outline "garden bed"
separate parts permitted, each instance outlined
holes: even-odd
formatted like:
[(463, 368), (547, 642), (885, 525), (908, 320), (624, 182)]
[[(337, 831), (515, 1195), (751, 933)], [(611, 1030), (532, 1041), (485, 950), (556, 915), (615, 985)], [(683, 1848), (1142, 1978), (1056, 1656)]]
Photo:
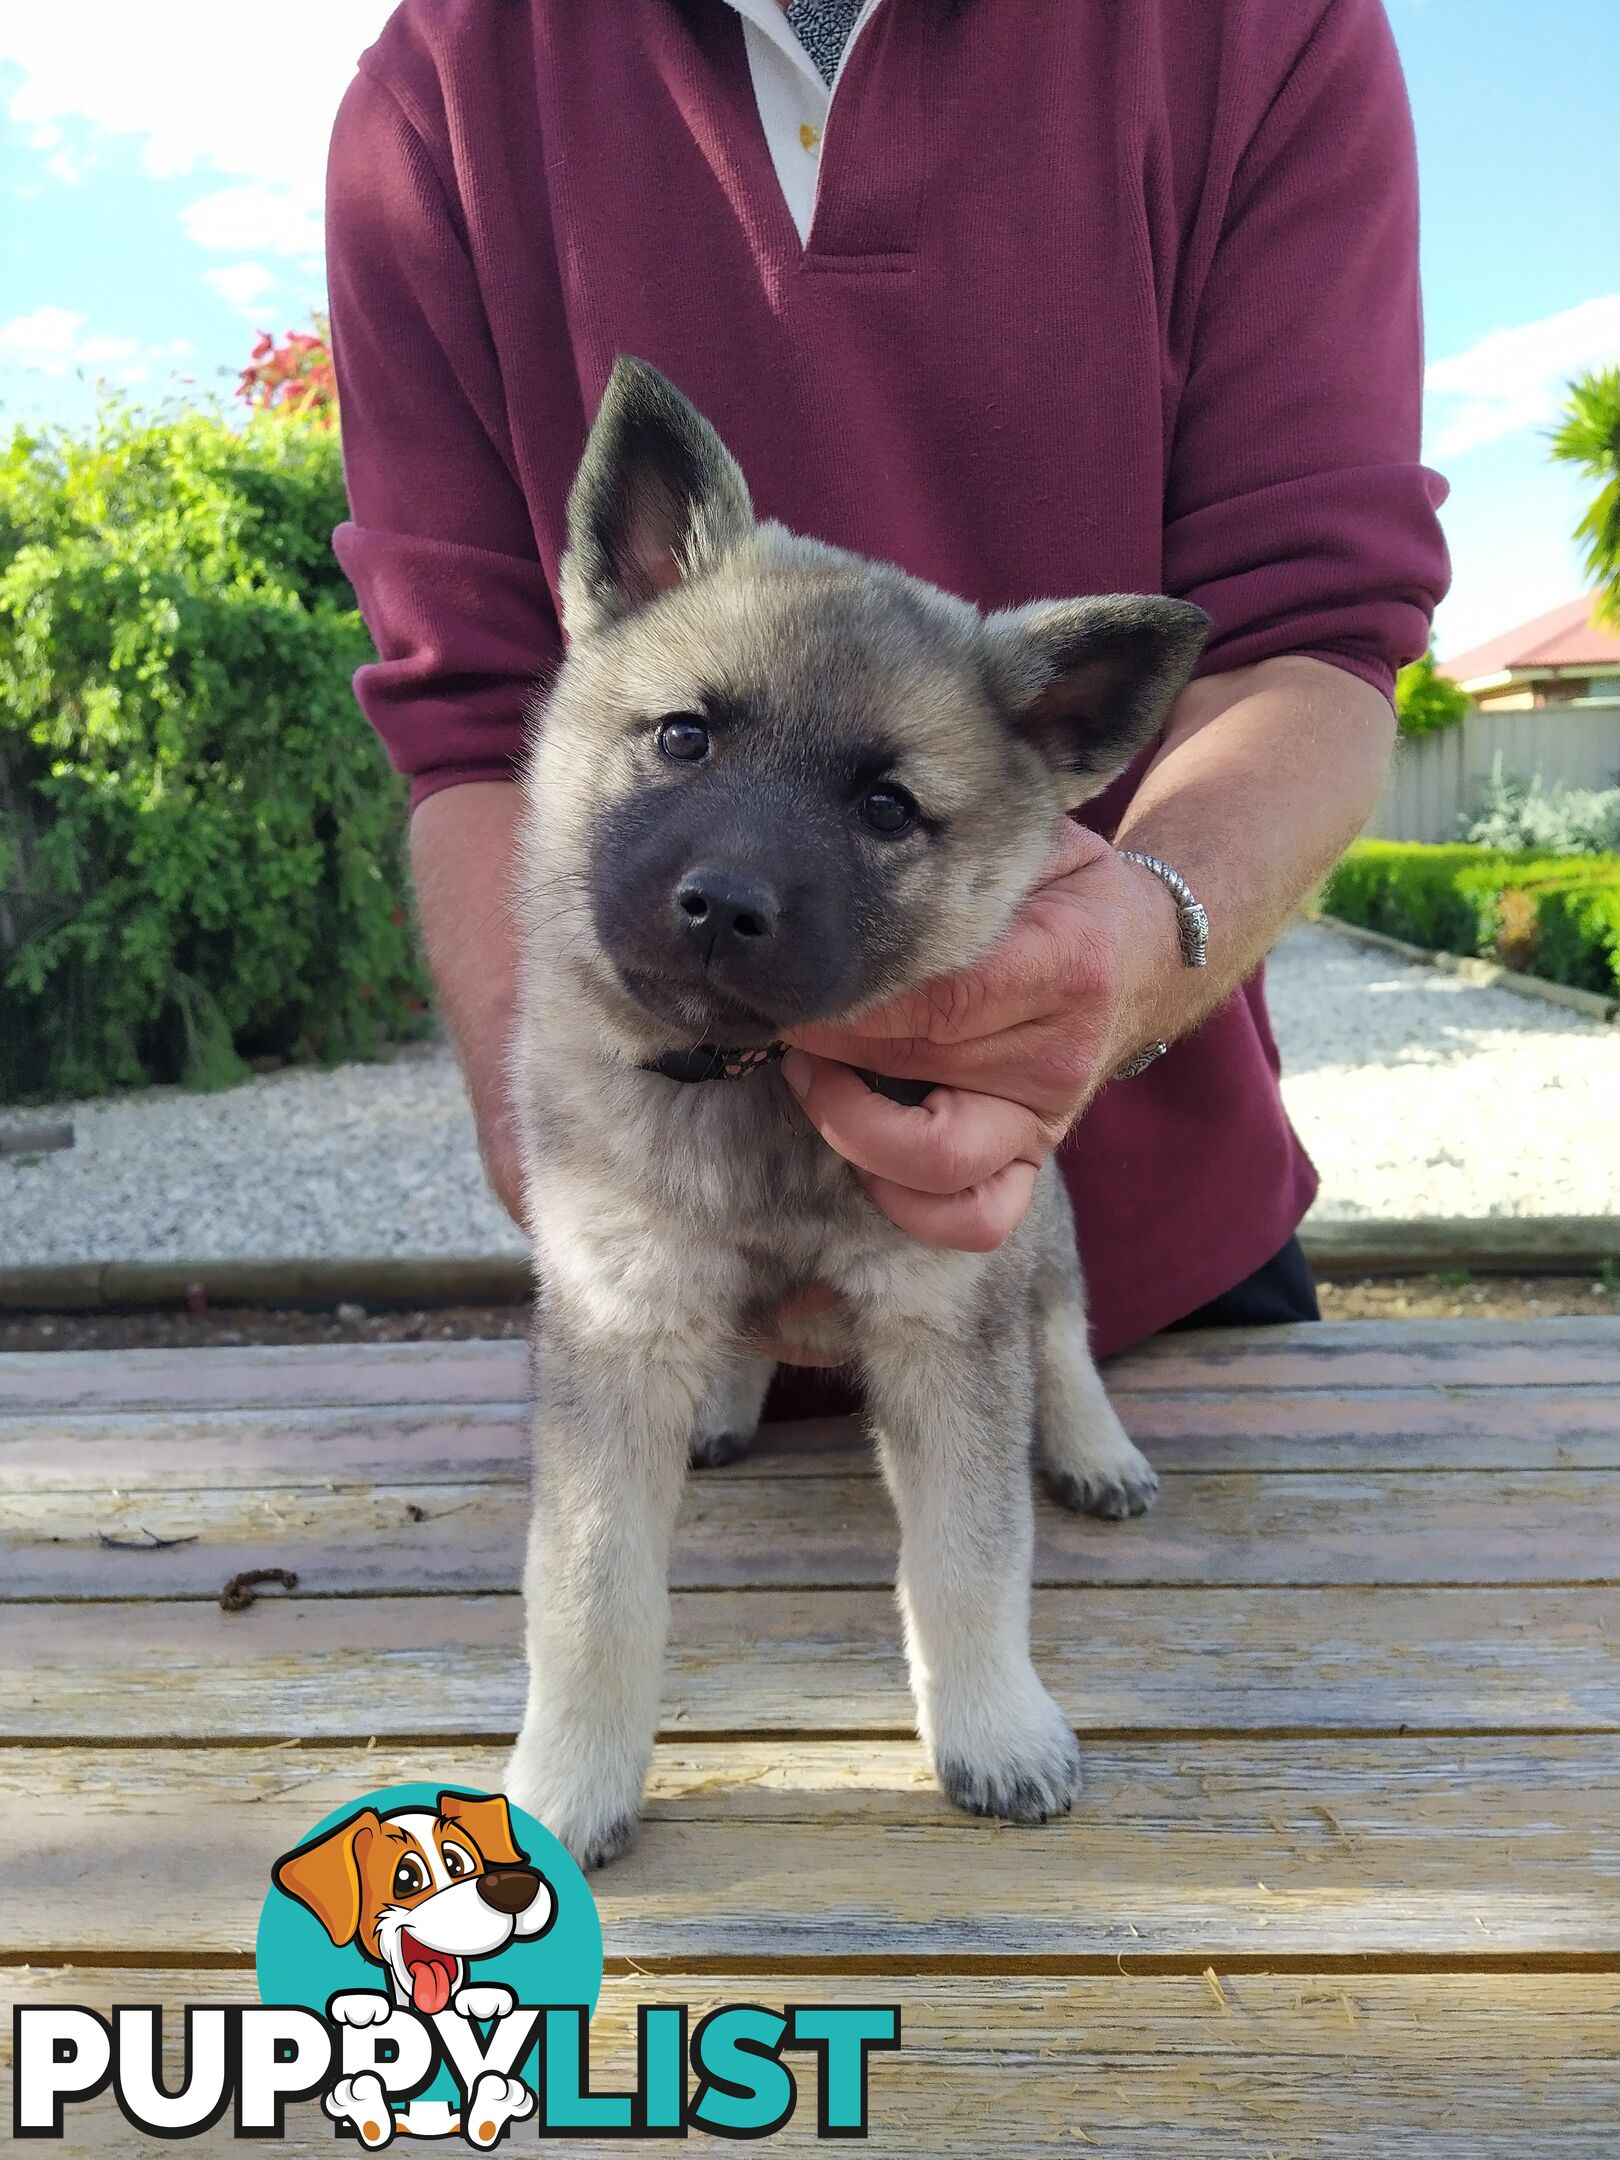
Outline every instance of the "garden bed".
[(1511, 970), (1608, 998), (1620, 993), (1620, 856), (1609, 854), (1544, 854), (1455, 845), (1362, 841), (1355, 843), (1330, 876), (1320, 900), (1324, 915), (1433, 951), (1497, 961)]

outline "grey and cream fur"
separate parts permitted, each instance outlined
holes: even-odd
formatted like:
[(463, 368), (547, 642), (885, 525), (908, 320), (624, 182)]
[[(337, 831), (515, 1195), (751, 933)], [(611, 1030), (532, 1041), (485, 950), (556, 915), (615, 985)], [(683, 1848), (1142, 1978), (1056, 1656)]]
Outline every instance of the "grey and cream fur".
[(984, 956), (1040, 875), (1059, 815), (1105, 785), (1156, 732), (1200, 651), (1206, 619), (1188, 604), (1138, 596), (1044, 602), (989, 615), (912, 577), (756, 520), (742, 475), (707, 422), (652, 368), (621, 359), (608, 385), (571, 498), (563, 588), (570, 652), (536, 719), (527, 772), (519, 909), (524, 974), (512, 1072), (538, 1278), (533, 1516), (526, 1575), (530, 1692), (506, 1788), (591, 1866), (625, 1849), (638, 1817), (659, 1702), (671, 1529), (690, 1462), (720, 1462), (747, 1445), (770, 1377), (760, 1334), (776, 1301), (816, 1280), (842, 1292), (840, 1321), (805, 1323), (830, 1358), (857, 1364), (901, 1536), (898, 1593), (920, 1730), (946, 1794), (965, 1809), (1030, 1822), (1067, 1810), (1080, 1780), (1077, 1741), (1032, 1668), (1029, 1645), (1033, 1446), (1059, 1500), (1114, 1518), (1148, 1505), (1157, 1481), (1111, 1409), (1091, 1359), (1068, 1200), (1048, 1163), (1024, 1222), (997, 1251), (925, 1247), (889, 1223), (809, 1123), (774, 1065), (737, 1080), (682, 1085), (647, 1062), (692, 1046), (765, 1047), (793, 1026), (847, 1016)]

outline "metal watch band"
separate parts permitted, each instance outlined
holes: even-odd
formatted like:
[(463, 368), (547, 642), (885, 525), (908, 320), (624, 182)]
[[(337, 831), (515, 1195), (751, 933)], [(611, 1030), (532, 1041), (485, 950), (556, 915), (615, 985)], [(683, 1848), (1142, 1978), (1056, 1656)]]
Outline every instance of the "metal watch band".
[(1169, 891), (1176, 904), (1182, 962), (1189, 967), (1201, 967), (1206, 964), (1209, 925), (1206, 911), (1196, 898), (1183, 877), (1169, 865), (1151, 854), (1134, 850), (1119, 850), (1120, 858), (1139, 864), (1160, 880)]

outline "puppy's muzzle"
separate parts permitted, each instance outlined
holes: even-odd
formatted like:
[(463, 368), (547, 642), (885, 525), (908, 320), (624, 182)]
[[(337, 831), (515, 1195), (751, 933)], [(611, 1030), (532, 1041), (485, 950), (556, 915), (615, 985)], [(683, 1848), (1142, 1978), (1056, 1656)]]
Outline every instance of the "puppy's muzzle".
[(739, 869), (704, 865), (688, 871), (678, 880), (674, 900), (678, 930), (697, 947), (706, 966), (713, 960), (747, 958), (775, 937), (782, 914), (781, 899), (757, 876)]
[(536, 1871), (527, 1868), (511, 1867), (485, 1871), (478, 1879), (476, 1885), (481, 1901), (503, 1915), (514, 1916), (527, 1910), (539, 1893), (542, 1880)]

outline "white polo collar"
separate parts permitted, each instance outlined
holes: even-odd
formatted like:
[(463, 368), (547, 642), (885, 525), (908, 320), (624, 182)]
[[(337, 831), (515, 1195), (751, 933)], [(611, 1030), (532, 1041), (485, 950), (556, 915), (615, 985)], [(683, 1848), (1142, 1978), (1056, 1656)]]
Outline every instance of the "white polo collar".
[(864, 0), (829, 89), (774, 0), (728, 0), (743, 19), (744, 38), (757, 107), (778, 180), (802, 243), (808, 240), (814, 209), (821, 146), (831, 104), (849, 54), (883, 0)]

